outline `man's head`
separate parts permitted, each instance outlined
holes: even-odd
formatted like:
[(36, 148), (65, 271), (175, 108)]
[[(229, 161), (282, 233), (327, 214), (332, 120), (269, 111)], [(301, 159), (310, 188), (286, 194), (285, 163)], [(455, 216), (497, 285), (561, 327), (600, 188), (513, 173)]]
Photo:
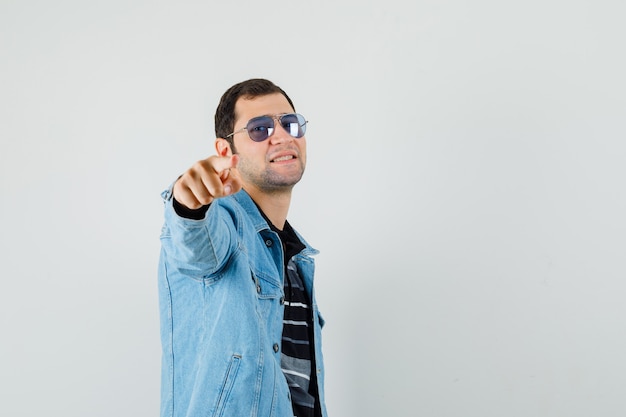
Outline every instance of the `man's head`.
[[(273, 193), (290, 192), (292, 187), (300, 180), (304, 172), (306, 163), (306, 139), (304, 135), (307, 123), (303, 116), (294, 114), (295, 109), (291, 100), (283, 90), (269, 81), (261, 79), (252, 79), (235, 85), (224, 93), (216, 112), (216, 151), (219, 156), (238, 155), (237, 169), (244, 186), (249, 193), (257, 191), (264, 193)], [(255, 130), (249, 130), (250, 124), (255, 125)]]
[(235, 154), (233, 136), (228, 137), (234, 130), (234, 125), (236, 117), (235, 111), (237, 102), (240, 98), (247, 99), (251, 99), (262, 96), (279, 93), (283, 95), (290, 105), (293, 111), (296, 111), (293, 103), (285, 91), (270, 81), (265, 79), (250, 79), (234, 85), (227, 90), (222, 96), (215, 113), (215, 128), (216, 138), (225, 138), (230, 144)]

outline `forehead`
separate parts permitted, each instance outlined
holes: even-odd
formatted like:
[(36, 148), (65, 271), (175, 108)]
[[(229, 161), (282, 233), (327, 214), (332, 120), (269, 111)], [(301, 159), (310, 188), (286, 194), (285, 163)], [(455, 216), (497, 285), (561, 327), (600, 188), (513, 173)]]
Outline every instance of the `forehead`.
[(235, 126), (239, 123), (245, 123), (251, 118), (263, 115), (272, 115), (284, 113), (289, 113), (294, 111), (285, 97), (280, 93), (277, 93), (250, 98), (239, 97), (235, 105)]

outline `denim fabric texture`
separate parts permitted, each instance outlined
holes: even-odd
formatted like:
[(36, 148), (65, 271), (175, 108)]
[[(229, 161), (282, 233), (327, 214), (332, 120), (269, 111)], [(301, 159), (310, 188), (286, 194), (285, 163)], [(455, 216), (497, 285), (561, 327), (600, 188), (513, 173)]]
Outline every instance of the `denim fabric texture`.
[[(161, 253), (158, 276), (162, 351), (161, 417), (212, 417), (221, 416), (244, 417), (293, 417), (288, 385), (280, 367), (284, 304), (283, 282), (284, 278), (283, 248), (279, 237), (269, 226), (248, 194), (243, 190), (231, 196), (215, 200), (210, 206), (203, 221), (179, 217), (172, 206), (172, 188), (162, 194), (165, 204), (165, 221), (161, 235)], [(298, 235), (306, 248), (294, 258), (312, 300), (317, 374), (322, 411), (325, 416), (323, 359), (321, 349), (321, 331), (323, 321), (319, 313), (313, 289), (314, 262), (312, 256), (318, 253)]]

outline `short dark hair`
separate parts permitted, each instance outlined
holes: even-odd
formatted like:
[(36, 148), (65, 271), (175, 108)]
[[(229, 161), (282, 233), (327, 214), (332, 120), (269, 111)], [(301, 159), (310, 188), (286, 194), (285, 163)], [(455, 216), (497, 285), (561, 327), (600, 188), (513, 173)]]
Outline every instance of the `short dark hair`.
[(287, 100), (295, 112), (295, 107), (286, 92), (272, 82), (265, 79), (256, 78), (244, 81), (234, 85), (227, 90), (222, 96), (215, 113), (215, 128), (216, 138), (225, 138), (234, 148), (233, 137), (226, 137), (233, 132), (235, 120), (235, 106), (238, 99), (241, 98), (250, 99), (262, 96), (278, 93), (282, 94)]

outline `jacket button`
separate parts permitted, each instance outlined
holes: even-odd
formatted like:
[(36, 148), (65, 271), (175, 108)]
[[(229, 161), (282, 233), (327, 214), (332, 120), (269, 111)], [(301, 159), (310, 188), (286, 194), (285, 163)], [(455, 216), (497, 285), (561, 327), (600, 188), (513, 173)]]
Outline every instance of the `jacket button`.
[(278, 353), (279, 349), (279, 346), (276, 342), (273, 346), (273, 349), (275, 353)]
[(267, 239), (265, 242), (265, 243), (267, 247), (271, 247), (273, 245), (273, 241), (271, 239)]
[(256, 289), (257, 293), (261, 293), (261, 286), (258, 284), (257, 283)]

